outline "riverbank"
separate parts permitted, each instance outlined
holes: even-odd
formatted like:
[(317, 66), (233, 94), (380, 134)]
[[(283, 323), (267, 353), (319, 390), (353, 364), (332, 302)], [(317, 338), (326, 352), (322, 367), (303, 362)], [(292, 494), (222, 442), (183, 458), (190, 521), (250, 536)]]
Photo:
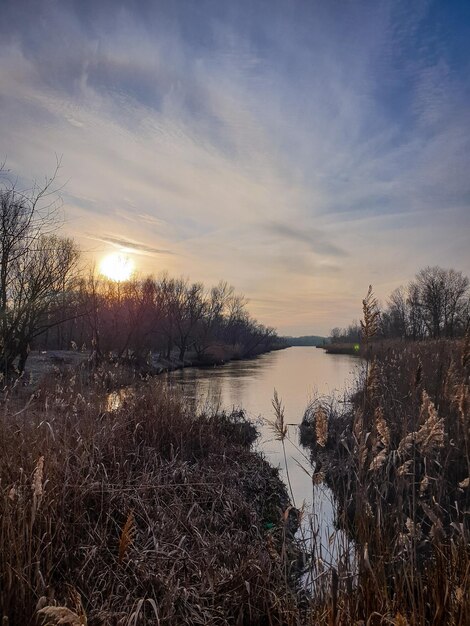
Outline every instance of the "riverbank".
[(256, 350), (246, 353), (241, 353), (240, 351), (229, 346), (216, 346), (202, 355), (189, 351), (187, 357), (182, 360), (178, 358), (175, 353), (170, 359), (165, 358), (160, 355), (156, 355), (150, 359), (150, 364), (156, 373), (166, 373), (190, 367), (212, 367), (224, 365), (233, 361), (242, 361), (254, 359), (262, 355), (279, 350), (286, 349), (288, 345), (281, 344), (272, 346), (267, 350)]
[(187, 403), (156, 379), (135, 389), (135, 393), (112, 410), (103, 410), (103, 381), (85, 382), (76, 372), (69, 376), (59, 372), (47, 379), (21, 410), (6, 399), (0, 409), (0, 438), (4, 453), (0, 460), (0, 533), (3, 539), (0, 554), (0, 614), (12, 624), (31, 624), (37, 609), (49, 624), (68, 616), (73, 624), (102, 624), (159, 621), (166, 624), (289, 624), (294, 609), (299, 616), (295, 585), (292, 517), (286, 490), (276, 470), (250, 448), (256, 436), (255, 428), (240, 411), (229, 415), (195, 414)]
[(357, 343), (331, 343), (324, 345), (318, 347), (324, 349), (326, 353), (331, 354), (338, 354), (351, 355), (356, 356), (360, 354), (360, 345)]
[(338, 524), (355, 543), (357, 555), (357, 589), (353, 592), (340, 584), (338, 590), (338, 604), (344, 612), (341, 623), (353, 623), (359, 619), (378, 623), (409, 624), (424, 626), (431, 624), (462, 624), (470, 622), (470, 598), (467, 592), (470, 567), (469, 483), (470, 401), (470, 338), (464, 340), (446, 340), (411, 343), (399, 342), (375, 342), (361, 380), (342, 409), (317, 398), (306, 413), (301, 428), (301, 442), (311, 448), (315, 474), (330, 486), (338, 502)]
[(42, 351), (32, 351), (29, 356), (22, 382), (27, 387), (34, 387), (38, 385), (40, 380), (51, 374), (61, 371), (70, 373), (80, 368), (98, 372), (103, 371), (103, 377), (109, 371), (112, 375), (107, 378), (115, 381), (110, 385), (109, 389), (131, 384), (137, 380), (158, 375), (193, 367), (217, 367), (233, 361), (242, 361), (255, 359), (263, 354), (287, 348), (287, 344), (274, 345), (268, 350), (261, 351), (245, 354), (226, 346), (219, 346), (201, 356), (189, 351), (187, 356), (182, 360), (178, 358), (177, 351), (173, 351), (171, 358), (166, 358), (160, 353), (149, 353), (146, 359), (137, 358), (131, 355), (119, 358), (115, 356), (99, 359), (89, 351), (58, 350)]

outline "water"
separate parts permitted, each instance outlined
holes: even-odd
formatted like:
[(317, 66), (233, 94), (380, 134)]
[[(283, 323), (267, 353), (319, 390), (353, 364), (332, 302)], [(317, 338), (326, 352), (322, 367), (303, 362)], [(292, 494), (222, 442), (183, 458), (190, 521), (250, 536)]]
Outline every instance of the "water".
[[(315, 397), (335, 395), (338, 399), (343, 398), (345, 390), (352, 385), (360, 361), (355, 357), (347, 355), (331, 355), (313, 347), (292, 347), (287, 349), (266, 354), (253, 360), (232, 362), (222, 366), (210, 368), (188, 368), (167, 374), (169, 384), (181, 386), (186, 397), (197, 400), (200, 405), (222, 409), (243, 408), (248, 416), (259, 423), (260, 436), (256, 445), (273, 466), (278, 466), (285, 483), (289, 477), (295, 507), (304, 509), (302, 532), (310, 537), (315, 533), (317, 538), (317, 558), (327, 563), (336, 562), (340, 545), (347, 544), (345, 538), (340, 536), (334, 526), (335, 505), (333, 495), (324, 484), (314, 485), (311, 478), (312, 470), (309, 461), (309, 451), (299, 445), (298, 428), (307, 406)], [(288, 438), (286, 442), (287, 469), (281, 443), (275, 439), (270, 422), (274, 420), (272, 403), (275, 388), (285, 408), (285, 420), (289, 425)]]

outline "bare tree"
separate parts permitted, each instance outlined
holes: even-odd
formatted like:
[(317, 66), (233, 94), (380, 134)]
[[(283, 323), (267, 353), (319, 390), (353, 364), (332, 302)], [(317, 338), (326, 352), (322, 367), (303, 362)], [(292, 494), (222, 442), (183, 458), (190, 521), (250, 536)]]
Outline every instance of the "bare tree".
[(469, 280), (462, 272), (451, 269), (446, 271), (444, 297), (444, 327), (447, 335), (453, 338), (457, 330), (465, 331), (467, 321), (469, 297), (468, 299)]
[(451, 269), (446, 269), (436, 266), (428, 266), (419, 272), (416, 277), (415, 283), (418, 294), (422, 318), (430, 336), (437, 339), (443, 335), (453, 337), (458, 325), (464, 326), (462, 318), (465, 308), (469, 284), (468, 278), (464, 276), (462, 272)]
[(412, 282), (408, 285), (407, 292), (407, 300), (409, 327), (409, 331), (412, 339), (417, 340), (423, 338), (425, 329), (424, 324), (420, 296), (420, 289), (416, 282)]
[(403, 338), (407, 338), (408, 324), (408, 317), (407, 294), (404, 287), (400, 286), (393, 291), (389, 298), (387, 311), (390, 327), (389, 331), (393, 336), (397, 336)]
[(52, 177), (46, 180), (43, 186), (24, 191), (17, 189), (16, 184), (6, 180), (0, 189), (0, 370), (7, 376), (12, 373), (17, 359), (19, 371), (23, 371), (30, 346), (35, 337), (63, 321), (70, 313), (65, 306), (68, 296), (72, 297), (79, 255), (78, 250), (72, 240), (59, 237), (52, 232), (58, 227), (57, 197), (52, 187), (56, 172)]
[[(451, 338), (465, 334), (470, 317), (469, 279), (459, 271), (452, 269), (445, 269), (438, 266), (428, 266), (418, 272), (414, 280), (410, 282), (406, 288), (400, 287), (394, 290), (388, 300), (386, 309), (380, 314), (380, 334), (384, 337), (396, 337), (420, 340), (428, 337), (436, 339), (443, 337)], [(346, 330), (335, 328), (332, 332), (332, 341), (350, 340), (354, 324)]]
[(204, 296), (204, 286), (200, 283), (194, 283), (188, 286), (185, 282), (177, 281), (178, 285), (178, 298), (175, 302), (174, 317), (177, 329), (177, 333), (175, 342), (179, 349), (179, 360), (183, 362), (186, 352), (194, 340), (196, 329), (199, 323), (204, 316), (206, 308), (206, 302)]
[(221, 335), (225, 325), (225, 321), (232, 309), (232, 305), (234, 297), (234, 288), (222, 280), (218, 285), (212, 288), (206, 299), (205, 311), (198, 324), (197, 330), (195, 335), (194, 346), (198, 357), (202, 358), (209, 347), (215, 343), (223, 343)]

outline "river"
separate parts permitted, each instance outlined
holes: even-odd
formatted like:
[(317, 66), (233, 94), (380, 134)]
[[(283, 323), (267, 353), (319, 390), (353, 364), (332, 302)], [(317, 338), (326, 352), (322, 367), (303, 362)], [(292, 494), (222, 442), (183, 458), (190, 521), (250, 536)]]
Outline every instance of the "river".
[[(167, 374), (168, 384), (181, 387), (185, 396), (194, 400), (202, 407), (206, 406), (212, 410), (216, 407), (222, 409), (243, 408), (249, 418), (257, 422), (261, 434), (256, 445), (273, 466), (278, 466), (285, 483), (289, 477), (295, 506), (304, 509), (302, 528), (304, 533), (316, 536), (318, 558), (327, 563), (333, 563), (338, 557), (338, 546), (348, 543), (339, 535), (334, 525), (335, 504), (332, 493), (324, 484), (314, 485), (310, 475), (312, 470), (308, 461), (309, 451), (299, 445), (298, 427), (310, 402), (317, 396), (335, 396), (339, 401), (343, 398), (346, 390), (351, 387), (360, 362), (357, 357), (346, 355), (330, 355), (314, 347), (291, 347), (286, 349), (262, 355), (252, 360), (230, 362), (222, 366), (207, 368), (188, 368)], [(285, 408), (285, 419), (289, 426), (286, 448), (287, 468), (281, 443), (275, 439), (270, 422), (274, 420), (272, 403), (275, 388)]]

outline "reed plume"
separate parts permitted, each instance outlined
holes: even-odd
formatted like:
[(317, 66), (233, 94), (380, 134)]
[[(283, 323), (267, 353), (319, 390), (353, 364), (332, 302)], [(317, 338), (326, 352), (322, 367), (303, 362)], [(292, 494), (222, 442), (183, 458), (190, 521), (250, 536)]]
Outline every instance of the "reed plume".
[(36, 514), (41, 504), (43, 496), (43, 485), (44, 463), (44, 456), (40, 456), (38, 460), (33, 474), (31, 487), (33, 494), (31, 516), (31, 525), (33, 525), (35, 520)]
[(315, 412), (315, 424), (316, 440), (317, 444), (321, 447), (325, 447), (328, 439), (328, 416), (324, 408), (320, 404)]
[(371, 363), (367, 373), (366, 386), (366, 396), (368, 399), (372, 399), (376, 396), (380, 386), (379, 367), (374, 359)]
[(128, 550), (134, 539), (136, 529), (134, 515), (131, 510), (128, 515), (125, 523), (122, 529), (119, 542), (118, 559), (120, 563), (123, 561)]
[(444, 422), (443, 418), (439, 418), (434, 404), (425, 390), (423, 390), (422, 402), (420, 414), (424, 422), (416, 434), (416, 441), (421, 447), (422, 452), (424, 456), (431, 453), (434, 450), (441, 449), (444, 445)]
[(274, 390), (272, 405), (274, 410), (275, 418), (274, 422), (272, 422), (272, 426), (276, 439), (280, 441), (284, 441), (287, 435), (288, 431), (288, 427), (286, 423), (285, 424), (284, 408), (276, 390)]
[(374, 413), (376, 430), (380, 437), (380, 441), (385, 448), (388, 448), (390, 445), (390, 431), (384, 416), (384, 412), (381, 406), (376, 408)]
[(373, 458), (370, 464), (369, 469), (371, 471), (376, 471), (381, 468), (387, 459), (388, 455), (388, 449), (384, 448)]
[(360, 323), (361, 325), (362, 335), (363, 341), (367, 344), (377, 333), (379, 326), (380, 312), (378, 306), (378, 302), (373, 293), (372, 285), (370, 285), (366, 296), (362, 301), (363, 309), (363, 318)]
[(425, 389), (422, 393), (422, 400), (420, 408), (420, 421), (423, 422), (418, 430), (406, 434), (401, 440), (398, 447), (398, 451), (401, 456), (405, 455), (411, 451), (413, 444), (418, 446), (423, 456), (426, 456), (440, 449), (444, 446), (444, 439), (445, 435), (443, 418), (439, 418), (434, 404)]
[(64, 606), (47, 606), (37, 611), (37, 615), (41, 622), (42, 626), (56, 626), (60, 625), (69, 626), (86, 626), (87, 622), (86, 617), (77, 615), (78, 614)]
[(37, 463), (33, 474), (32, 483), (31, 488), (32, 486), (33, 496), (34, 498), (38, 499), (42, 496), (43, 492), (43, 486), (42, 479), (43, 481), (44, 463), (44, 456), (40, 456)]

